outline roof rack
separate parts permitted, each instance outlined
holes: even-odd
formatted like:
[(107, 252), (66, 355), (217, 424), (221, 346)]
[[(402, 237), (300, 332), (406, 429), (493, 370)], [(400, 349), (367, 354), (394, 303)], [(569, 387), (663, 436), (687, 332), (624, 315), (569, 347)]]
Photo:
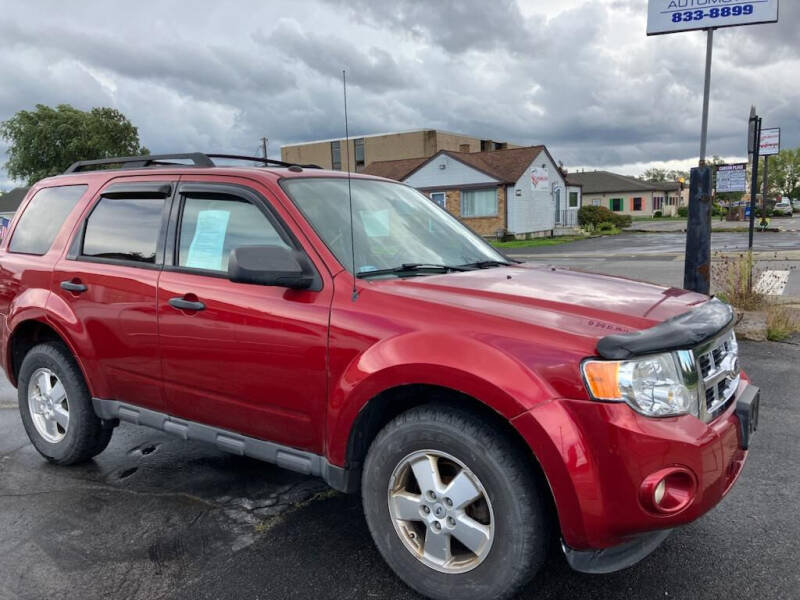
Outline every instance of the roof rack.
[[(320, 169), (320, 166), (313, 164), (305, 164), (301, 165), (260, 157), (226, 154), (179, 153), (177, 154), (149, 155), (126, 157), (114, 157), (96, 160), (78, 161), (69, 166), (64, 173), (70, 173), (99, 170), (106, 166), (117, 166), (121, 169), (130, 169), (152, 167), (176, 166), (214, 167), (218, 166), (211, 158), (240, 160), (257, 162), (263, 164), (290, 168), (295, 167)], [(194, 165), (185, 165), (174, 160), (191, 160)]]

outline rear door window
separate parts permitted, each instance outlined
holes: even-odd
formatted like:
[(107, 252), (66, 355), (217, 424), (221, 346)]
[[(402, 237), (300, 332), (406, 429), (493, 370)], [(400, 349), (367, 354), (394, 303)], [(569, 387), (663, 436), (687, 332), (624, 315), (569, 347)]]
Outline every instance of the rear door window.
[(90, 258), (146, 264), (156, 264), (164, 207), (167, 200), (160, 198), (109, 198), (103, 197), (97, 204), (86, 222), (81, 255)]
[(27, 205), (16, 226), (9, 247), (9, 252), (38, 255), (43, 255), (47, 253), (66, 219), (88, 187), (87, 185), (74, 185), (45, 188), (39, 190)]

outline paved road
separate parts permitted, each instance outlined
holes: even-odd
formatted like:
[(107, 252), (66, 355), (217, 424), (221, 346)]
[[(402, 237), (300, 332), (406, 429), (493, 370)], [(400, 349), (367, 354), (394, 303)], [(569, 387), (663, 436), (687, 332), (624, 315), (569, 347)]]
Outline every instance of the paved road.
[[(650, 220), (634, 221), (629, 229), (633, 230), (654, 231), (685, 231), (687, 226), (687, 219), (677, 220), (651, 219)], [(769, 224), (770, 229), (778, 229), (784, 231), (796, 231), (800, 230), (800, 214), (795, 214), (792, 218), (784, 217), (772, 217)], [(712, 221), (712, 226), (715, 230), (722, 229), (740, 229), (744, 227), (749, 227), (749, 221), (742, 222), (732, 221), (734, 222), (721, 221), (717, 218)], [(758, 225), (758, 219), (755, 224)]]
[[(596, 256), (651, 254), (649, 255), (680, 254), (685, 252), (686, 235), (682, 233), (624, 233), (619, 235), (585, 239), (566, 244), (544, 247), (503, 249), (510, 255), (531, 255), (592, 254)], [(754, 251), (759, 252), (788, 251), (800, 251), (800, 232), (764, 233), (758, 232), (754, 238)], [(748, 233), (712, 233), (712, 252), (729, 252), (746, 250), (748, 245)]]
[[(357, 498), (331, 493), (319, 482), (247, 459), (223, 454), (211, 447), (183, 442), (149, 430), (121, 425), (108, 449), (89, 465), (69, 468), (51, 466), (41, 459), (25, 438), (14, 403), (14, 389), (0, 384), (0, 556), (0, 600), (59, 598), (90, 600), (112, 597), (131, 599), (191, 598), (196, 599), (258, 598), (263, 599), (418, 598), (393, 576), (372, 545)], [(764, 391), (761, 426), (739, 483), (719, 507), (693, 524), (675, 532), (650, 559), (626, 571), (605, 577), (573, 574), (556, 551), (545, 569), (523, 593), (520, 599), (594, 598), (630, 600), (661, 598), (725, 598), (729, 600), (760, 598), (796, 598), (800, 583), (800, 522), (798, 518), (800, 431), (800, 345), (742, 343), (742, 362)]]
[[(666, 233), (626, 233), (621, 235), (587, 239), (565, 244), (545, 247), (504, 249), (505, 253), (517, 259), (556, 265), (649, 281), (668, 286), (683, 287), (683, 276), (685, 235)], [(782, 291), (781, 296), (800, 297), (800, 233), (760, 233), (756, 235), (754, 247), (759, 257), (757, 268), (762, 271), (766, 270), (788, 272), (788, 281)], [(747, 234), (737, 233), (712, 234), (712, 248), (714, 252), (737, 252), (747, 249)], [(719, 270), (720, 266), (712, 266), (712, 276)], [(720, 265), (716, 259), (713, 264)]]

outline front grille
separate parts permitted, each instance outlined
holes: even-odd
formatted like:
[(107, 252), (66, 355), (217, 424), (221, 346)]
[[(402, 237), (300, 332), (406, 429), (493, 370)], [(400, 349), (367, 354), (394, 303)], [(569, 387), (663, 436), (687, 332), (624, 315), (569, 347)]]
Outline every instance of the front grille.
[(705, 398), (705, 414), (708, 420), (715, 418), (728, 404), (734, 397), (740, 381), (740, 372), (738, 362), (738, 346), (734, 333), (731, 331), (698, 349), (695, 353), (696, 358)]

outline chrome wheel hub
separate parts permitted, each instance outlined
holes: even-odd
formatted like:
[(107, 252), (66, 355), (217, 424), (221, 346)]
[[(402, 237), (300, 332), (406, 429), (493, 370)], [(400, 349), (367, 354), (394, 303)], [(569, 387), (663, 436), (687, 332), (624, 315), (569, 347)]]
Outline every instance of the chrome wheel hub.
[(396, 531), (406, 547), (418, 560), (438, 571), (452, 574), (465, 572), (475, 568), (486, 558), (492, 545), (495, 524), (492, 506), (487, 493), (475, 474), (456, 458), (440, 451), (422, 450), (406, 456), (397, 466), (391, 476), (388, 491), (389, 511)]
[(64, 386), (54, 372), (46, 368), (39, 368), (32, 374), (28, 387), (28, 406), (34, 426), (39, 434), (47, 441), (51, 443), (59, 443), (65, 436), (69, 426), (69, 404)]

